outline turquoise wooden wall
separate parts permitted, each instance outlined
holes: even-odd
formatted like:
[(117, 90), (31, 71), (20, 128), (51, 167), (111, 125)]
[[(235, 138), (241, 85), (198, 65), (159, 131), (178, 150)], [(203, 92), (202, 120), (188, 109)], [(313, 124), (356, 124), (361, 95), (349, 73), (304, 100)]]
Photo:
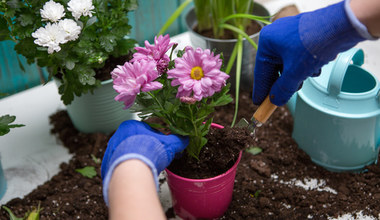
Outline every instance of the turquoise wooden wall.
[[(139, 8), (135, 11), (130, 14), (129, 19), (132, 26), (132, 30), (131, 37), (137, 40), (140, 45), (143, 45), (144, 41), (147, 40), (150, 42), (153, 42), (154, 37), (159, 31), (163, 25), (167, 20), (170, 16), (184, 0), (139, 0)], [(183, 16), (175, 21), (168, 29), (166, 33), (170, 34), (172, 36), (186, 31)], [(188, 6), (188, 10), (189, 8), (192, 6)]]
[[(46, 71), (44, 71), (36, 65), (28, 65), (25, 58), (21, 55), (18, 55), (14, 50), (14, 42), (10, 41), (2, 41), (0, 44), (0, 93), (13, 94), (35, 86), (40, 84), (46, 81), (48, 77)], [(20, 67), (20, 63), (21, 63), (25, 71)]]
[[(13, 48), (14, 48), (14, 43), (10, 41), (0, 42), (0, 93), (4, 93), (13, 94), (31, 87), (41, 84), (42, 81), (47, 79), (47, 75), (46, 71), (42, 71), (42, 74), (40, 73), (41, 69), (35, 65), (28, 65), (24, 57), (17, 55)], [(136, 11), (129, 14), (129, 22), (132, 27), (132, 32), (130, 37), (136, 39), (141, 46), (145, 40), (153, 43), (154, 36), (158, 33), (162, 26), (183, 0), (139, 0), (139, 7)], [(176, 20), (166, 32), (172, 36), (186, 31), (183, 17)], [(18, 58), (25, 68), (25, 72), (20, 68)]]

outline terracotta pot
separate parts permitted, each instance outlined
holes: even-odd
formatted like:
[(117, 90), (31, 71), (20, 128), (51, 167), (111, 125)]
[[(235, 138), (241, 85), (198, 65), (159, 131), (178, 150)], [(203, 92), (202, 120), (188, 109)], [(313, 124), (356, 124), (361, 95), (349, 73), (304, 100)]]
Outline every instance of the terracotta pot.
[[(136, 113), (132, 113), (127, 109), (123, 109), (123, 103), (114, 100), (117, 94), (113, 87), (112, 79), (108, 80), (102, 81), (101, 86), (95, 89), (93, 93), (89, 92), (78, 97), (76, 95), (71, 104), (66, 106), (68, 114), (72, 122), (76, 129), (84, 133), (93, 133), (97, 132), (106, 133), (110, 133), (116, 130), (121, 123), (126, 120), (140, 120)], [(58, 86), (60, 84), (58, 79), (55, 80)]]
[[(186, 25), (190, 35), (191, 42), (194, 47), (199, 47), (205, 49), (216, 50), (216, 53), (223, 53), (224, 60), (227, 65), (229, 59), (237, 41), (237, 39), (221, 39), (209, 38), (201, 35), (194, 31), (194, 27), (196, 27), (197, 23), (196, 15), (193, 7), (185, 16)], [(253, 73), (255, 65), (256, 51), (254, 47), (245, 39), (243, 41), (243, 57), (241, 73), (240, 90), (251, 92), (253, 85)], [(255, 2), (252, 14), (260, 16), (268, 16), (270, 15), (267, 9), (263, 6)], [(234, 89), (235, 87), (236, 61), (231, 70), (230, 75), (229, 81), (231, 84), (231, 88)], [(259, 37), (259, 32), (249, 36), (257, 45)], [(264, 24), (257, 21), (263, 28)]]
[(215, 177), (204, 179), (192, 179), (181, 177), (166, 169), (167, 177), (167, 181), (171, 194), (173, 207), (176, 214), (183, 219), (213, 219), (221, 217), (227, 209), (232, 199), (233, 190), (237, 167), (241, 159), (242, 153), (241, 151), (237, 160), (233, 166), (226, 172)]

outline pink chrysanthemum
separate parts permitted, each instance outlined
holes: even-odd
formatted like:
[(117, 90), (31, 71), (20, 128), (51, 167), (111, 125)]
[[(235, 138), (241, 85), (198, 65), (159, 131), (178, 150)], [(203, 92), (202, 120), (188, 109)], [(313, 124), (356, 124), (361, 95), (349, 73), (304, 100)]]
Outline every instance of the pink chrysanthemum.
[(170, 43), (170, 38), (168, 34), (164, 36), (161, 35), (157, 37), (157, 35), (154, 40), (154, 45), (150, 45), (148, 41), (145, 41), (145, 48), (141, 47), (136, 47), (137, 52), (133, 54), (133, 59), (130, 61), (133, 62), (141, 60), (153, 60), (156, 62), (156, 66), (159, 73), (160, 74), (162, 74), (166, 69), (170, 60), (168, 55), (166, 55), (166, 52), (172, 47), (174, 43)]
[(115, 97), (116, 101), (123, 101), (126, 109), (133, 105), (137, 95), (141, 92), (139, 91), (146, 92), (154, 90), (161, 89), (163, 85), (158, 82), (153, 81), (158, 78), (159, 74), (155, 69), (156, 63), (151, 60), (143, 60), (132, 63), (126, 62), (123, 66), (119, 65), (114, 69), (111, 73), (113, 80), (113, 88), (120, 94)]
[(175, 59), (175, 68), (168, 71), (168, 77), (173, 79), (171, 85), (174, 86), (180, 85), (177, 94), (177, 98), (184, 97), (193, 97), (199, 102), (202, 98), (212, 96), (215, 92), (219, 92), (226, 83), (226, 81), (230, 76), (220, 70), (223, 61), (219, 59), (219, 55), (214, 56), (214, 54), (207, 49), (203, 51), (201, 48), (194, 49), (190, 47), (187, 47), (185, 52), (182, 57)]

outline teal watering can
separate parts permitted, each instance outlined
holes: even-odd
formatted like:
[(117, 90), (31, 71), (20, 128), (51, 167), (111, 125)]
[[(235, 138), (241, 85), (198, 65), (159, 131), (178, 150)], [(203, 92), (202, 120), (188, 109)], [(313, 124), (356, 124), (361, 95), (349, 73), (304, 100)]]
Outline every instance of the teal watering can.
[(345, 171), (360, 172), (366, 166), (377, 162), (380, 140), (380, 85), (378, 80), (373, 75), (362, 68), (361, 66), (364, 62), (364, 54), (362, 50), (357, 48), (353, 48), (341, 54), (333, 61), (323, 67), (320, 77), (309, 78), (305, 81), (303, 86), (290, 100), (287, 105), (294, 118), (294, 126), (292, 136), (302, 150), (304, 150), (311, 158), (313, 162), (329, 170), (338, 172)]

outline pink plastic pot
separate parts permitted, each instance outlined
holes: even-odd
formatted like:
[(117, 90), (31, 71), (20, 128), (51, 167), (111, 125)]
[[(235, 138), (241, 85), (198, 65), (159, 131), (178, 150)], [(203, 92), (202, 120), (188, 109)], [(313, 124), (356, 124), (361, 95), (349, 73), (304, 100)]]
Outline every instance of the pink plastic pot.
[[(179, 176), (166, 169), (168, 185), (171, 191), (172, 201), (175, 213), (180, 217), (184, 219), (215, 219), (221, 217), (227, 209), (232, 199), (232, 196), (236, 171), (238, 165), (242, 156), (242, 152), (240, 152), (238, 159), (232, 167), (225, 173), (212, 178), (202, 179), (190, 179)], [(212, 127), (217, 128), (223, 128), (223, 126), (213, 124)]]

